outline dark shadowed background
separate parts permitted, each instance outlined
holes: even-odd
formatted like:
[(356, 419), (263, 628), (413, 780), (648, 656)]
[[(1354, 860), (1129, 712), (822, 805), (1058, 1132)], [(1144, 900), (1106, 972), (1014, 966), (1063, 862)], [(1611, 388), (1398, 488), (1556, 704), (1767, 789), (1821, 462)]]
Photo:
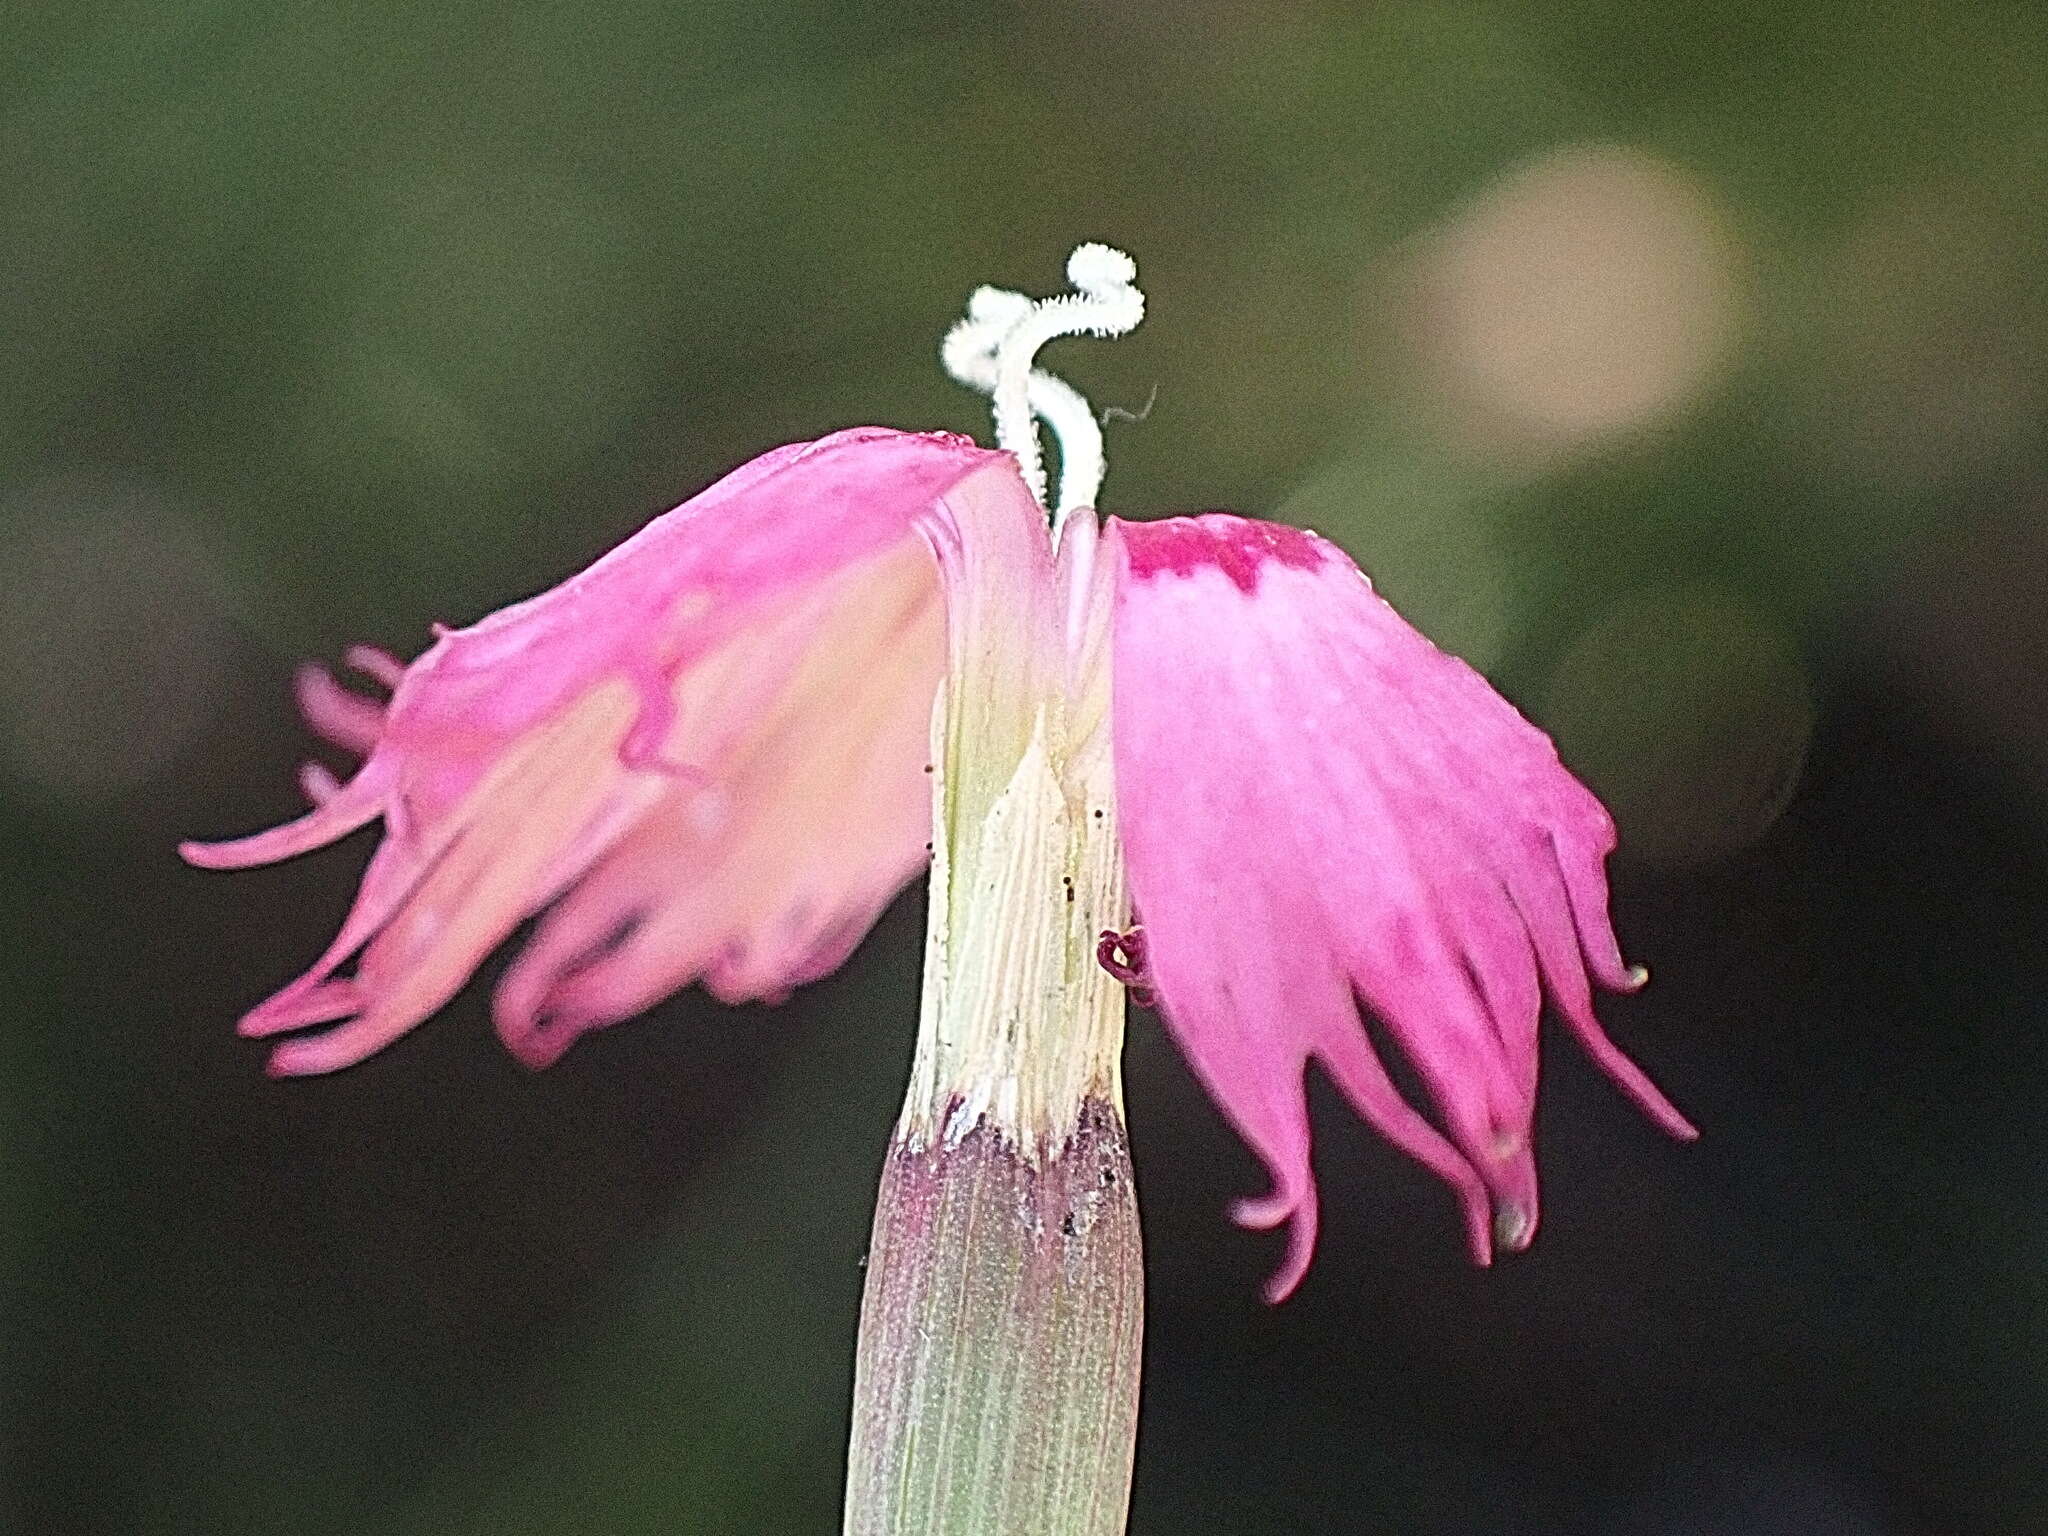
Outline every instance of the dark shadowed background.
[(2048, 1531), (2048, 1175), (2037, 1103), (2048, 1055), (2048, 416), (2048, 26), (2038, 5), (1574, 0), (1562, 4), (981, 3), (95, 0), (0, 9), (0, 1300), (0, 1525), (30, 1533), (796, 1533), (835, 1530), (854, 1320), (873, 1185), (910, 1053), (922, 897), (908, 893), (844, 972), (775, 1010), (680, 997), (529, 1076), (490, 1039), (480, 986), (394, 1050), (333, 1079), (273, 1084), (231, 1022), (325, 945), (369, 842), (237, 878), (182, 869), (173, 840), (254, 829), (294, 807), (290, 667), (366, 639), (397, 649), (551, 583), (725, 469), (777, 443), (860, 422), (984, 431), (980, 404), (941, 375), (934, 348), (976, 283), (1049, 290), (1076, 240), (1107, 239), (1137, 256), (1152, 315), (1128, 341), (1060, 343), (1051, 365), (1144, 421), (1112, 423), (1106, 507), (1128, 517), (1216, 507), (1311, 524), (1342, 541), (1424, 629), (1487, 669), (1616, 807), (1618, 927), (1656, 981), (1604, 1017), (1706, 1131), (1697, 1147), (1668, 1145), (1558, 1037), (1550, 1040), (1540, 1126), (1548, 1212), (1535, 1250), (1485, 1273), (1467, 1265), (1451, 1198), (1316, 1091), (1325, 1235), (1305, 1289), (1277, 1311), (1256, 1300), (1277, 1245), (1223, 1218), (1261, 1179), (1148, 1016), (1133, 1021), (1127, 1087), (1149, 1241), (1151, 1334), (1133, 1532), (1888, 1536)]

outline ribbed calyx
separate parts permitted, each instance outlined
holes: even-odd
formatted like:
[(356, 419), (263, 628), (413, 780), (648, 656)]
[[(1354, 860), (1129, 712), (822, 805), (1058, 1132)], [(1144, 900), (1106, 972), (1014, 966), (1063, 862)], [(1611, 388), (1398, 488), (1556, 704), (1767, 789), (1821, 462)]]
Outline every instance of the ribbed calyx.
[(1142, 1268), (1137, 1211), (1121, 1117), (1106, 1101), (1090, 1101), (1063, 1152), (1036, 1163), (984, 1122), (952, 1145), (895, 1145), (886, 1166), (870, 1256), (860, 1342), (845, 1529), (852, 1536), (1115, 1536), (1125, 1528), (1136, 1421), (1142, 1314)]
[(977, 567), (974, 541), (949, 549), (949, 671), (934, 721), (934, 845), (924, 991), (912, 1080), (885, 1171), (871, 1242), (858, 1353), (845, 1530), (855, 1536), (1115, 1536), (1124, 1530), (1136, 1423), (1142, 1314), (1142, 1251), (1120, 1100), (1124, 990), (1096, 961), (1100, 934), (1129, 925), (1108, 747), (1107, 591), (1093, 570), (1093, 514), (1069, 524), (1054, 578), (1016, 585)]

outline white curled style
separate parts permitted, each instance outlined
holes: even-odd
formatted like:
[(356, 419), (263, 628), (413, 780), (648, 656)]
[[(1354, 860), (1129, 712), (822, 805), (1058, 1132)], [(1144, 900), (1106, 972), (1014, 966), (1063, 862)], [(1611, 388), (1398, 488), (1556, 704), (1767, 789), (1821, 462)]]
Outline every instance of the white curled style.
[(1106, 245), (1089, 243), (1074, 248), (1065, 268), (1072, 293), (1035, 301), (1011, 290), (983, 286), (970, 297), (967, 314), (947, 335), (940, 350), (943, 364), (954, 379), (992, 397), (998, 446), (1013, 453), (1032, 496), (1046, 506), (1047, 481), (1034, 418), (1044, 420), (1055, 436), (1062, 466), (1054, 522), (1055, 539), (1070, 513), (1095, 506), (1105, 469), (1102, 429), (1087, 399), (1059, 377), (1031, 366), (1038, 349), (1059, 336), (1080, 334), (1110, 338), (1131, 331), (1144, 317), (1144, 296), (1135, 284), (1136, 266), (1129, 256)]

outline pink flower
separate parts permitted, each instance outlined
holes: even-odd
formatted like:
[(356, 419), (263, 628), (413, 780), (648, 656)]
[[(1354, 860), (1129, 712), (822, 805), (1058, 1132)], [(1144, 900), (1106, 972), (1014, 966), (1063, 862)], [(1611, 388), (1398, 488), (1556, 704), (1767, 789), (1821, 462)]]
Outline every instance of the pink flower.
[[(1065, 329), (1127, 329), (1139, 311), (1126, 269), (1076, 253), (1077, 298), (1034, 307), (987, 289), (947, 353), (955, 372), (994, 389), (1007, 452), (955, 437), (861, 428), (774, 450), (725, 477), (557, 588), (439, 637), (411, 664), (359, 649), (349, 663), (391, 693), (380, 703), (311, 668), (299, 677), (300, 704), (315, 731), (363, 759), (346, 783), (308, 768), (309, 815), (255, 836), (181, 850), (208, 869), (262, 865), (319, 847), (381, 818), (384, 834), (337, 938), (311, 968), (241, 1020), (242, 1034), (274, 1037), (273, 1074), (322, 1073), (363, 1060), (438, 1010), (517, 925), (539, 914), (538, 928), (497, 989), (493, 1016), (505, 1045), (531, 1066), (552, 1063), (579, 1034), (633, 1015), (694, 981), (724, 1000), (775, 999), (839, 966), (889, 900), (956, 836), (934, 827), (932, 801), (979, 823), (1014, 803), (1013, 767), (1041, 740), (1056, 755), (1106, 733), (1113, 814), (1142, 933), (1123, 934), (1121, 880), (1104, 884), (1104, 963), (1146, 991), (1212, 1096), (1271, 1172), (1272, 1192), (1239, 1208), (1246, 1225), (1293, 1224), (1276, 1300), (1306, 1271), (1317, 1225), (1303, 1075), (1317, 1061), (1363, 1117), (1458, 1192), (1476, 1257), (1529, 1242), (1538, 1212), (1532, 1141), (1540, 1002), (1546, 991), (1595, 1060), (1674, 1135), (1693, 1131), (1598, 1026), (1591, 988), (1633, 989), (1607, 915), (1611, 820), (1537, 732), (1475, 672), (1406, 625), (1343, 552), (1309, 532), (1217, 514), (1134, 524), (1088, 511), (1101, 464), (1059, 381), (1025, 371), (1038, 342)], [(1365, 1031), (1360, 1008), (1376, 1014), (1425, 1081), (1442, 1130), (1398, 1094)], [(1047, 538), (1031, 412), (1062, 428), (1064, 489), (1055, 540)], [(980, 888), (966, 869), (933, 923), (961, 925)]]

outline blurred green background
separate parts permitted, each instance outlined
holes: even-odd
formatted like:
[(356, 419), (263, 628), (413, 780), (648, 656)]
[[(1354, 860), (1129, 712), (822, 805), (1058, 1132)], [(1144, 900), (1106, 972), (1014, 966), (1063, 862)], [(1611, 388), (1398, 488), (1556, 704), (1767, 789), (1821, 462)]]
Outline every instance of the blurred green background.
[(1450, 1199), (1316, 1090), (1325, 1236), (1305, 1290), (1277, 1311), (1255, 1299), (1276, 1247), (1222, 1219), (1260, 1177), (1147, 1016), (1133, 1023), (1128, 1095), (1150, 1246), (1149, 1358), (1135, 1533), (1924, 1533), (2048, 1531), (2048, 1172), (2038, 1131), (2048, 987), (2048, 416), (2048, 26), (2037, 3), (1312, 4), (1302, 0), (441, 3), (44, 3), (0, 11), (0, 626), (0, 1524), (24, 1532), (802, 1532), (834, 1530), (855, 1313), (873, 1182), (910, 1051), (921, 897), (907, 894), (843, 973), (774, 1011), (680, 997), (531, 1077), (489, 1039), (480, 987), (397, 1048), (336, 1079), (272, 1084), (231, 1021), (325, 945), (365, 847), (228, 879), (180, 868), (174, 839), (255, 828), (295, 806), (289, 667), (363, 639), (415, 654), (432, 619), (460, 622), (551, 583), (728, 467), (779, 442), (861, 422), (983, 431), (981, 405), (939, 373), (935, 345), (976, 283), (1049, 290), (1076, 240), (1107, 239), (1137, 256), (1152, 314), (1128, 341), (1060, 343), (1051, 365), (1144, 421), (1112, 423), (1106, 507), (1129, 517), (1216, 507), (1309, 523), (1344, 542), (1421, 625), (1489, 670), (1616, 806), (1618, 925), (1656, 984), (1605, 1017), (1707, 1132), (1696, 1148), (1667, 1146), (1569, 1047), (1552, 1040), (1541, 1120), (1548, 1212), (1535, 1251), (1486, 1273), (1467, 1266)]

